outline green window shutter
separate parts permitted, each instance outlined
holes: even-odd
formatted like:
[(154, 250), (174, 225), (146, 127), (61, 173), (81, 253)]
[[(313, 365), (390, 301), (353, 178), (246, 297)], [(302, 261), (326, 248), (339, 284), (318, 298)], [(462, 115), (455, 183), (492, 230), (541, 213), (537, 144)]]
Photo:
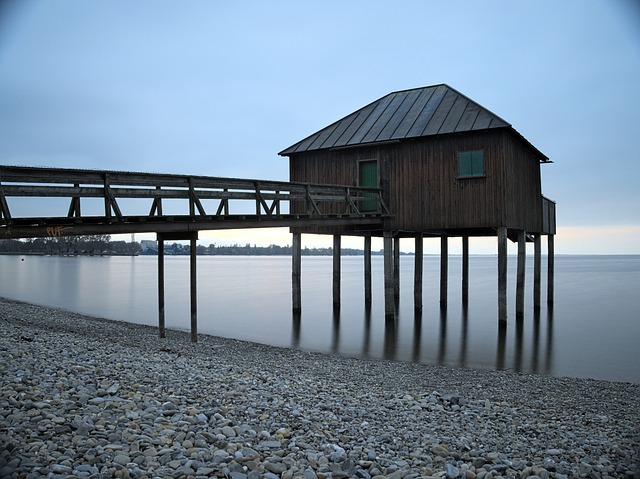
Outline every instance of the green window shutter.
[(484, 172), (483, 151), (482, 150), (476, 151), (471, 152), (472, 160), (471, 176), (483, 176)]
[(463, 177), (484, 176), (484, 161), (482, 149), (477, 151), (470, 151), (458, 152), (459, 172), (459, 177)]
[(458, 152), (459, 168), (459, 176), (461, 177), (472, 176), (472, 157), (471, 152)]

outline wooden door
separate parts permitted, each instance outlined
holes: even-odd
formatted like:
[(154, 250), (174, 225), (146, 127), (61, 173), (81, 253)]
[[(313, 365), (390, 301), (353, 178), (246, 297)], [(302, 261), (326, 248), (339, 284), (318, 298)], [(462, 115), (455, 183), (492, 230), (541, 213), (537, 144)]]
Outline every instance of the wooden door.
[[(359, 186), (379, 188), (378, 165), (377, 160), (367, 160), (358, 162), (358, 176)], [(361, 202), (361, 211), (366, 212), (376, 211), (378, 207), (378, 204), (376, 200), (365, 200)], [(366, 193), (365, 197), (377, 198), (376, 193)]]

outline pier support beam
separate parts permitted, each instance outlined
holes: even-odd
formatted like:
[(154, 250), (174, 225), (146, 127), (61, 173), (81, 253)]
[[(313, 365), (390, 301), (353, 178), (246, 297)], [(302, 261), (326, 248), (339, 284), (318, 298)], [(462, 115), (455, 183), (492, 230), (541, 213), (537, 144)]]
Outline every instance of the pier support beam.
[(384, 238), (384, 287), (385, 313), (385, 319), (392, 319), (395, 317), (393, 268), (393, 239), (391, 231), (384, 231)]
[(516, 300), (516, 315), (519, 319), (524, 316), (525, 269), (526, 263), (526, 231), (518, 231), (518, 245), (517, 268)]
[(341, 300), (341, 235), (334, 235), (333, 238), (333, 305), (334, 309), (340, 308)]
[(534, 238), (534, 298), (533, 296), (534, 311), (540, 311), (541, 293), (541, 238), (540, 234), (536, 234)]
[(293, 233), (292, 244), (292, 307), (293, 311), (299, 313), (301, 310), (301, 233)]
[(415, 249), (414, 258), (415, 262), (414, 269), (414, 309), (417, 311), (421, 311), (423, 307), (423, 264), (424, 260), (423, 255), (423, 233), (416, 233), (415, 238)]
[(448, 290), (448, 238), (445, 234), (441, 238), (441, 250), (440, 273), (440, 306), (447, 306)]
[(157, 241), (158, 251), (158, 262), (157, 266), (158, 272), (158, 312), (159, 338), (165, 338), (166, 334), (165, 329), (165, 296), (164, 292), (165, 288), (164, 283), (165, 276), (164, 271), (164, 240), (158, 235)]
[(506, 325), (507, 317), (507, 227), (501, 227), (497, 229), (498, 239), (498, 316), (499, 324)]
[(550, 234), (547, 236), (548, 242), (548, 265), (547, 272), (548, 276), (547, 281), (547, 304), (553, 304), (554, 300), (554, 235)]
[(463, 236), (462, 239), (462, 300), (464, 304), (468, 303), (469, 277), (469, 236)]
[(371, 236), (365, 236), (364, 241), (364, 290), (365, 304), (370, 305), (372, 300), (372, 291), (371, 268)]
[(159, 312), (159, 325), (160, 337), (165, 337), (165, 306), (164, 283), (164, 241), (169, 240), (190, 240), (190, 306), (191, 312), (190, 316), (191, 342), (197, 342), (197, 270), (196, 268), (198, 232), (175, 232), (173, 233), (157, 233), (158, 255), (158, 290)]
[(190, 287), (191, 309), (191, 341), (195, 343), (197, 340), (197, 264), (197, 246), (196, 242), (197, 238), (197, 233), (194, 233), (190, 240)]

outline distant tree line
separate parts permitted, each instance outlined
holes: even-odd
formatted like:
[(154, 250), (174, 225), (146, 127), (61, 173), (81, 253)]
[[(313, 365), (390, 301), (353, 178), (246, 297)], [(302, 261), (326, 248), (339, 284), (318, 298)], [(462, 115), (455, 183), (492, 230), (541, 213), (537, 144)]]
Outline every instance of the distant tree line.
[(110, 235), (92, 235), (90, 236), (65, 236), (50, 238), (36, 238), (20, 240), (8, 239), (0, 240), (0, 253), (27, 254), (64, 255), (137, 255), (140, 251), (140, 243), (136, 242), (116, 241), (111, 241)]
[[(197, 255), (236, 255), (259, 256), (271, 256), (278, 255), (289, 256), (293, 253), (291, 245), (281, 246), (273, 244), (265, 247), (247, 244), (243, 245), (236, 244), (228, 246), (224, 246), (213, 244), (207, 246), (201, 245), (197, 246)], [(333, 248), (308, 248), (306, 247), (301, 250), (302, 255), (313, 256), (331, 256), (333, 253)], [(363, 255), (365, 251), (358, 249), (342, 248), (340, 253), (344, 256), (352, 256)], [(190, 249), (186, 246), (184, 254), (188, 254)], [(379, 254), (376, 251), (371, 254)]]
[[(56, 255), (136, 255), (140, 254), (157, 255), (157, 249), (141, 248), (140, 242), (111, 241), (110, 235), (93, 235), (91, 236), (73, 236), (49, 238), (18, 239), (10, 239), (0, 240), (0, 254), (33, 254)], [(262, 246), (247, 244), (222, 245), (210, 244), (209, 246), (197, 245), (196, 255), (227, 255), (250, 256), (291, 256), (293, 247), (276, 245)], [(190, 246), (175, 243), (165, 245), (165, 254), (174, 255), (190, 255)], [(301, 252), (304, 256), (331, 256), (334, 248), (312, 248), (304, 247)], [(365, 254), (362, 249), (342, 248), (340, 253), (344, 256), (356, 256)], [(374, 255), (382, 255), (383, 250), (371, 252)]]

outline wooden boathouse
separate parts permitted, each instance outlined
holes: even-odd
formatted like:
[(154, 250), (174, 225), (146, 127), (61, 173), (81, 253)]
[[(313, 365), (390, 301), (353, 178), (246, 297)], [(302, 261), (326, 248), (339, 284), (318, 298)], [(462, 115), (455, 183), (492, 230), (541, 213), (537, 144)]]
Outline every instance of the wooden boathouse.
[[(364, 263), (365, 302), (371, 302), (371, 238), (384, 237), (385, 316), (393, 318), (399, 290), (400, 238), (415, 238), (414, 300), (416, 309), (422, 309), (423, 238), (438, 237), (441, 243), (440, 304), (447, 304), (448, 242), (451, 237), (463, 238), (462, 301), (468, 298), (470, 237), (496, 236), (498, 244), (498, 313), (500, 325), (507, 320), (507, 240), (518, 242), (516, 314), (523, 315), (526, 241), (534, 242), (534, 308), (540, 308), (541, 236), (548, 236), (547, 301), (553, 303), (554, 237), (556, 229), (555, 203), (542, 195), (540, 166), (551, 161), (502, 118), (445, 84), (391, 93), (354, 112), (280, 152), (290, 163), (290, 182), (129, 172), (27, 167), (0, 165), (0, 238), (56, 237), (99, 234), (156, 233), (158, 241), (158, 306), (160, 335), (164, 337), (164, 240), (190, 240), (191, 332), (193, 342), (197, 339), (196, 246), (199, 231), (240, 228), (289, 227), (292, 233), (292, 305), (294, 312), (301, 309), (301, 236), (305, 233), (333, 235), (333, 304), (340, 306), (340, 247), (343, 234), (364, 237)], [(59, 202), (41, 202), (39, 212), (18, 214), (13, 201), (31, 197), (68, 199), (67, 214), (54, 208)], [(146, 203), (149, 210), (129, 210), (139, 199)]]
[[(415, 238), (415, 308), (422, 309), (423, 237), (441, 237), (441, 306), (447, 303), (448, 241), (449, 237), (461, 237), (463, 249), (462, 299), (466, 302), (468, 295), (469, 237), (496, 236), (498, 243), (498, 287), (499, 321), (504, 322), (507, 317), (507, 239), (518, 242), (516, 314), (523, 315), (526, 241), (534, 241), (534, 308), (540, 308), (541, 236), (546, 235), (548, 240), (547, 300), (553, 302), (553, 275), (555, 220), (555, 203), (542, 195), (540, 166), (552, 162), (505, 120), (446, 84), (393, 92), (365, 106), (278, 153), (289, 158), (291, 182), (335, 184), (380, 188), (383, 203), (392, 214), (382, 225), (355, 225), (292, 227), (294, 251), (293, 266), (293, 306), (300, 309), (300, 235), (304, 233), (334, 235), (334, 305), (340, 306), (340, 239), (342, 235), (363, 236), (365, 243), (365, 300), (371, 299), (371, 237), (383, 237), (385, 256), (385, 310), (387, 317), (394, 314), (393, 297), (398, 295), (399, 238)], [(360, 206), (363, 211), (380, 208), (380, 203), (362, 200)], [(303, 203), (292, 203), (292, 213), (303, 212)]]

